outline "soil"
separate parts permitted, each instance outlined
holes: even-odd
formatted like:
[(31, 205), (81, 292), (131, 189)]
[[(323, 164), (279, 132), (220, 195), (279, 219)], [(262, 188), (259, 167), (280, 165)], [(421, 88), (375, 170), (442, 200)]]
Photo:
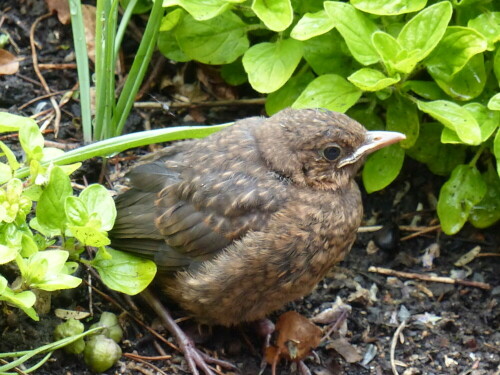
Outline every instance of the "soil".
[[(496, 374), (500, 374), (500, 259), (498, 255), (499, 227), (481, 231), (467, 226), (456, 236), (448, 237), (436, 230), (405, 239), (412, 231), (398, 231), (399, 225), (429, 227), (436, 224), (434, 202), (443, 181), (415, 162), (407, 160), (399, 177), (389, 188), (371, 195), (364, 194), (365, 226), (384, 225), (383, 231), (361, 233), (348, 257), (324, 279), (312, 294), (287, 306), (269, 318), (274, 321), (285, 311), (294, 310), (309, 318), (331, 307), (338, 296), (353, 309), (346, 319), (347, 329), (336, 332), (322, 342), (305, 362), (313, 374), (392, 374), (391, 359), (400, 374)], [(147, 356), (160, 356), (159, 347), (173, 358), (143, 362), (124, 356), (107, 374), (185, 374), (186, 366), (182, 355), (159, 341), (133, 319), (132, 315), (151, 325), (172, 341), (155, 321), (155, 317), (140, 298), (131, 299), (107, 289), (94, 279), (92, 283), (97, 291), (85, 287), (53, 294), (47, 310), (39, 322), (34, 322), (19, 311), (4, 305), (0, 317), (0, 352), (32, 349), (53, 341), (53, 328), (62, 321), (53, 314), (56, 308), (94, 312), (95, 317), (83, 320), (87, 327), (105, 311), (117, 312), (125, 332), (121, 345), (123, 352)], [(222, 107), (194, 107), (177, 110), (135, 110), (130, 117), (126, 131), (141, 130), (147, 121), (154, 127), (193, 123), (220, 123), (264, 112), (261, 105), (242, 105), (237, 98), (258, 97), (245, 86), (237, 88), (223, 87), (224, 94), (198, 82), (196, 78), (212, 70), (194, 64), (182, 65), (164, 61), (157, 82), (183, 76), (183, 86), (152, 86), (143, 100), (170, 101), (187, 90), (207, 100), (235, 98), (233, 105)], [(29, 28), (37, 17), (47, 13), (45, 2), (38, 0), (0, 1), (0, 31), (9, 35), (12, 42), (4, 47), (20, 58), (20, 70), (16, 75), (0, 76), (0, 110), (31, 116), (52, 107), (47, 99), (38, 99), (28, 106), (24, 104), (46, 94), (34, 72), (29, 39)], [(194, 334), (200, 349), (236, 364), (243, 374), (258, 374), (260, 369), (262, 343), (248, 327), (201, 329), (188, 322), (182, 325)], [(39, 63), (74, 63), (70, 26), (61, 25), (54, 15), (40, 22), (35, 33)], [(56, 137), (48, 126), (47, 139), (61, 144), (82, 142), (79, 125), (79, 104), (74, 98), (64, 106), (59, 133)], [(81, 356), (71, 356), (58, 351), (36, 374), (90, 374)], [(386, 276), (369, 270), (371, 265), (419, 275), (455, 276), (478, 284), (466, 285), (429, 282), (400, 276)], [(76, 69), (51, 69), (42, 72), (52, 92), (71, 90), (77, 82)], [(89, 160), (75, 178), (77, 183), (96, 182), (101, 174), (102, 162)], [(453, 264), (475, 246), (481, 246), (482, 255), (461, 268)], [(295, 365), (282, 361), (277, 366), (277, 374), (291, 374)], [(17, 138), (0, 134), (2, 140), (15, 148)], [(78, 274), (87, 281), (91, 275), (81, 267)], [(143, 26), (143, 19), (139, 17), (133, 19), (139, 29)], [(176, 318), (183, 314), (172, 306)], [(268, 365), (263, 374), (270, 374), (272, 369)], [(124, 52), (126, 63), (132, 52)], [(371, 240), (376, 240), (380, 248), (374, 247)], [(154, 62), (162, 61), (161, 57), (155, 56)], [(133, 52), (134, 42), (127, 46)], [(491, 288), (480, 288), (482, 282)], [(424, 208), (417, 212), (419, 202)], [(63, 93), (54, 97), (59, 101)]]

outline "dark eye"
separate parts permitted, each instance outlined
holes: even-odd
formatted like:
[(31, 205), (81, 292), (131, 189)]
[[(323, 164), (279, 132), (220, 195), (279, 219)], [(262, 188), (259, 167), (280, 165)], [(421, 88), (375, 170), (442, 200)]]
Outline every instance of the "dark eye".
[(341, 150), (339, 146), (334, 145), (324, 148), (321, 152), (322, 156), (327, 160), (329, 161), (333, 161), (337, 159), (340, 155), (341, 154)]

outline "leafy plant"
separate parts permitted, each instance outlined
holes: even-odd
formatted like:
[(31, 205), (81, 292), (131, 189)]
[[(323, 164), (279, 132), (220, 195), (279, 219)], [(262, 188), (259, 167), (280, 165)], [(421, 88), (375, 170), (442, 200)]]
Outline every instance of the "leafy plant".
[[(385, 129), (403, 132), (408, 138), (401, 144), (382, 149), (369, 158), (362, 173), (365, 190), (372, 192), (382, 189), (398, 176), (406, 155), (426, 164), (433, 173), (450, 177), (440, 190), (438, 213), (444, 231), (449, 234), (457, 233), (468, 220), (479, 228), (491, 225), (500, 218), (500, 200), (498, 194), (500, 167), (500, 94), (498, 89), (500, 78), (500, 3), (489, 0), (428, 1), (424, 0), (353, 0), (349, 1), (262, 0), (163, 0), (167, 13), (162, 21), (158, 41), (159, 50), (170, 59), (182, 62), (194, 60), (207, 64), (221, 65), (221, 75), (230, 84), (240, 84), (247, 81), (256, 91), (267, 94), (266, 111), (272, 114), (286, 107), (320, 107), (347, 113), (371, 129)], [(495, 161), (497, 173), (493, 173)]]
[(88, 58), (83, 21), (81, 0), (70, 1), (72, 25), (78, 69), (81, 101), (82, 125), (84, 136), (84, 141), (88, 143), (93, 140), (100, 140), (120, 135), (144, 76), (156, 45), (158, 31), (163, 11), (161, 5), (161, 0), (156, 0), (153, 5), (147, 26), (124, 85), (119, 96), (116, 100), (114, 69), (127, 24), (134, 10), (145, 11), (151, 8), (147, 2), (135, 0), (122, 1), (125, 10), (118, 26), (118, 0), (97, 0), (96, 10), (95, 59), (95, 101), (94, 118), (92, 119), (90, 93), (91, 83), (89, 73)]
[[(106, 232), (112, 228), (116, 214), (114, 201), (102, 185), (91, 185), (84, 189), (78, 197), (73, 195), (69, 174), (79, 167), (79, 163), (62, 166), (42, 165), (46, 160), (64, 154), (61, 150), (45, 148), (43, 136), (33, 120), (12, 115), (0, 113), (0, 131), (19, 129), (19, 141), (25, 153), (25, 162), (30, 174), (23, 180), (15, 176), (22, 166), (13, 153), (4, 143), (0, 142), (1, 156), (5, 157), (7, 163), (0, 162), (0, 265), (10, 265), (16, 269), (16, 278), (8, 280), (7, 276), (0, 274), (0, 301), (4, 301), (21, 309), (33, 319), (38, 320), (38, 315), (33, 307), (36, 301), (35, 290), (52, 291), (77, 287), (81, 283), (81, 279), (72, 275), (78, 267), (77, 261), (95, 267), (105, 281), (110, 280), (110, 287), (129, 294), (136, 294), (147, 286), (154, 276), (156, 268), (153, 262), (131, 256), (105, 247), (110, 243)], [(90, 261), (79, 258), (85, 246), (98, 247), (96, 257)], [(30, 221), (29, 216), (33, 211), (33, 203), (36, 203), (35, 215)]]

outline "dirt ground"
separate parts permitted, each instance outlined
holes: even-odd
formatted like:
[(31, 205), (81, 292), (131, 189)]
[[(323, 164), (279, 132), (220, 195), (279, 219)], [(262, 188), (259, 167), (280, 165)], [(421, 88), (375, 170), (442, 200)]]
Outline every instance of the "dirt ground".
[[(325, 339), (305, 362), (314, 375), (343, 374), (392, 374), (395, 365), (399, 374), (472, 374), (477, 375), (500, 374), (500, 287), (499, 226), (482, 231), (467, 226), (455, 237), (447, 237), (434, 227), (436, 223), (434, 205), (442, 180), (430, 174), (425, 167), (407, 159), (402, 173), (390, 187), (381, 192), (364, 196), (365, 214), (364, 228), (347, 259), (324, 279), (313, 293), (270, 317), (274, 322), (283, 311), (294, 310), (309, 318), (330, 308), (338, 297), (352, 308), (344, 328)], [(94, 279), (93, 284), (98, 291), (85, 287), (53, 294), (49, 311), (37, 324), (20, 312), (3, 305), (0, 315), (0, 353), (34, 348), (52, 341), (53, 328), (62, 321), (53, 314), (56, 308), (88, 311), (91, 305), (97, 320), (102, 310), (118, 313), (126, 333), (121, 345), (124, 352), (147, 356), (172, 355), (170, 359), (143, 361), (125, 356), (107, 374), (185, 374), (186, 368), (182, 355), (159, 341), (131, 317), (129, 313), (155, 328), (171, 341), (170, 335), (162, 331), (154, 316), (139, 297), (131, 299), (107, 289)], [(220, 123), (255, 114), (263, 114), (262, 104), (247, 105), (238, 98), (257, 98), (246, 86), (237, 89), (226, 87), (222, 95), (219, 86), (198, 84), (197, 78), (211, 74), (209, 69), (191, 64), (185, 68), (156, 56), (153, 62), (162, 66), (155, 81), (166, 82), (182, 72), (183, 87), (167, 84), (151, 87), (141, 101), (170, 101), (173, 97), (190, 93), (198, 100), (234, 100), (231, 106), (187, 107), (168, 111), (140, 109), (133, 112), (127, 125), (127, 131), (142, 130), (145, 123), (154, 128), (173, 124)], [(0, 0), (0, 32), (8, 34), (12, 41), (5, 48), (20, 58), (20, 70), (16, 75), (0, 76), (0, 109), (30, 116), (52, 108), (47, 98), (36, 99), (45, 94), (34, 71), (30, 48), (29, 29), (35, 19), (48, 12), (44, 2), (31, 0), (15, 2)], [(249, 328), (200, 330), (188, 321), (182, 326), (193, 331), (199, 339), (198, 348), (238, 365), (243, 374), (258, 374), (260, 369), (262, 343)], [(50, 64), (74, 63), (70, 26), (64, 26), (53, 16), (41, 21), (35, 31), (39, 63)], [(56, 139), (48, 126), (47, 139), (60, 144), (82, 142), (78, 119), (79, 103), (71, 99), (63, 108), (60, 131)], [(80, 357), (57, 352), (36, 374), (90, 374)], [(77, 83), (76, 69), (42, 69), (42, 74), (58, 100)], [(90, 160), (76, 176), (77, 183), (96, 182), (101, 174), (101, 162)], [(483, 254), (464, 266), (453, 265), (459, 258), (478, 245)], [(467, 280), (468, 284), (453, 284), (419, 279), (423, 274)], [(408, 273), (390, 276), (375, 272), (369, 267), (380, 267)], [(293, 373), (293, 365), (281, 361), (277, 367), (279, 375)], [(0, 135), (2, 141), (15, 145), (16, 137)], [(88, 272), (81, 267), (78, 275), (87, 280)], [(371, 231), (378, 225), (384, 226), (383, 231)], [(107, 175), (117, 172), (113, 163)], [(173, 308), (175, 317), (182, 317), (182, 313)], [(268, 365), (263, 374), (272, 374)], [(141, 28), (141, 18), (133, 21)], [(130, 57), (124, 51), (124, 62)], [(428, 228), (425, 234), (417, 230)]]

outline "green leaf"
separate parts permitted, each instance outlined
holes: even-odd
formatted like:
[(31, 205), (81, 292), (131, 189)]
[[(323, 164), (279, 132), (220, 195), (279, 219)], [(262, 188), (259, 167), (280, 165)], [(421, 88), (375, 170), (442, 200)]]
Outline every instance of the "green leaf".
[(12, 177), (13, 176), (11, 167), (9, 165), (0, 162), (0, 185), (1, 185), (5, 183), (11, 179)]
[(381, 31), (377, 31), (371, 36), (372, 43), (376, 51), (389, 72), (395, 70), (404, 73), (410, 73), (419, 61), (418, 51), (413, 51), (410, 53), (402, 47), (398, 41), (391, 35)]
[(31, 291), (25, 291), (17, 293), (11, 289), (7, 287), (0, 294), (0, 299), (23, 310), (28, 316), (34, 320), (38, 321), (39, 318), (36, 312), (32, 307), (36, 301), (36, 295)]
[(107, 189), (103, 186), (98, 184), (93, 184), (84, 189), (80, 194), (79, 198), (85, 206), (89, 215), (97, 215), (102, 224), (101, 229), (108, 231), (112, 229), (116, 218), (116, 210), (114, 201)]
[(340, 34), (335, 29), (327, 33), (307, 40), (303, 42), (305, 59), (317, 75), (333, 73), (343, 76), (347, 76), (356, 70), (358, 64), (351, 56)]
[(241, 59), (238, 59), (233, 62), (229, 64), (226, 64), (221, 67), (220, 73), (222, 78), (229, 84), (235, 86), (240, 85), (248, 81), (248, 77), (243, 67)]
[(21, 145), (23, 149), (26, 153), (29, 159), (40, 160), (43, 156), (42, 152), (44, 145), (44, 139), (38, 126), (35, 121), (24, 123), (19, 130), (19, 138)]
[(303, 50), (301, 42), (291, 39), (286, 39), (271, 43), (266, 42), (257, 44), (248, 49), (245, 53), (242, 60), (244, 68), (248, 75), (249, 81), (253, 88), (257, 91), (264, 93), (274, 92), (285, 84), (292, 75), (300, 61), (303, 54)]
[(481, 131), (479, 125), (473, 115), (464, 108), (453, 102), (441, 100), (428, 102), (417, 101), (419, 109), (435, 118), (448, 128), (456, 132), (463, 143), (474, 145), (481, 144)]
[(363, 91), (361, 91), (342, 77), (334, 74), (326, 74), (318, 77), (308, 84), (306, 88), (292, 105), (293, 108), (324, 108), (343, 113), (356, 103)]
[(494, 143), (493, 150), (496, 160), (497, 170), (498, 175), (500, 176), (500, 131), (497, 131), (496, 135), (494, 139)]
[(105, 284), (112, 289), (132, 295), (139, 293), (147, 287), (153, 279), (156, 273), (156, 266), (153, 261), (133, 256), (127, 253), (108, 248), (107, 251), (113, 257), (108, 260), (101, 248), (97, 253), (93, 261), (92, 259), (91, 265), (96, 268)]
[(213, 18), (226, 11), (231, 5), (230, 1), (221, 0), (163, 0), (163, 7), (169, 7), (173, 6), (178, 5), (185, 9), (194, 19), (201, 21), (208, 20)]
[(0, 112), (0, 133), (5, 132), (9, 132), (18, 131), (22, 127), (30, 126), (37, 123), (33, 119), (26, 117), (16, 115), (5, 112)]
[(159, 51), (166, 57), (172, 60), (179, 62), (186, 62), (190, 60), (190, 59), (181, 49), (178, 43), (175, 35), (175, 31), (162, 31), (158, 33), (158, 40), (157, 42)]
[(486, 11), (468, 22), (468, 26), (476, 30), (483, 35), (487, 40), (488, 46), (488, 50), (495, 50), (495, 43), (500, 40), (500, 12), (490, 12)]
[(355, 106), (347, 111), (347, 115), (354, 119), (364, 126), (367, 130), (379, 130), (384, 129), (384, 123), (380, 117), (376, 114), (370, 106), (365, 106), (363, 107), (359, 106)]
[(68, 258), (69, 254), (66, 250), (46, 250), (44, 251), (38, 252), (29, 258), (27, 267), (29, 272), (25, 276), (27, 284), (32, 288), (36, 288), (49, 291), (74, 288), (81, 284), (81, 279), (69, 275), (65, 273), (65, 264)]
[(20, 165), (17, 161), (15, 154), (2, 142), (0, 140), (0, 148), (4, 154), (6, 158), (11, 170), (15, 171), (15, 170), (19, 169)]
[(80, 198), (73, 196), (68, 196), (65, 201), (65, 212), (68, 224), (73, 225), (85, 225), (89, 220), (89, 214), (83, 202)]
[(303, 41), (314, 37), (320, 35), (324, 34), (334, 28), (334, 24), (331, 18), (327, 14), (325, 10), (322, 10), (315, 13), (306, 13), (293, 28), (290, 35), (292, 38)]
[(420, 123), (418, 115), (418, 111), (416, 105), (408, 99), (401, 96), (396, 96), (388, 104), (386, 115), (386, 130), (395, 131), (403, 133), (406, 135), (406, 139), (399, 143), (400, 146), (405, 149), (412, 147), (418, 138), (419, 134)]
[[(152, 1), (150, 0), (138, 0), (135, 5), (132, 12), (134, 14), (140, 14), (145, 13), (151, 9), (152, 7)], [(120, 0), (120, 4), (123, 9), (126, 9), (129, 4), (130, 4), (131, 0)]]
[(439, 141), (444, 127), (439, 123), (423, 123), (420, 127), (420, 134), (414, 146), (405, 151), (410, 157), (420, 162), (425, 163), (431, 172), (437, 175), (447, 176), (458, 165), (464, 162), (465, 158), (465, 147), (458, 145), (453, 145), (443, 144)]
[(450, 76), (439, 70), (429, 72), (441, 89), (454, 99), (464, 101), (470, 100), (480, 95), (486, 85), (487, 77), (485, 67), (483, 54), (477, 54), (472, 57), (462, 69), (454, 75)]
[(185, 54), (192, 59), (208, 64), (226, 64), (234, 61), (248, 49), (249, 45), (249, 41), (246, 34), (247, 28), (246, 24), (235, 14), (229, 11), (207, 21), (197, 21), (190, 15), (184, 16), (176, 29), (176, 36), (180, 47)]
[(498, 48), (495, 53), (493, 63), (493, 69), (496, 77), (499, 84), (500, 86), (500, 48)]
[(36, 209), (36, 217), (39, 225), (53, 231), (55, 230), (59, 231), (63, 229), (66, 222), (66, 218), (64, 206), (66, 198), (72, 195), (72, 190), (71, 183), (69, 178), (60, 167), (54, 166), (50, 174), (49, 182), (39, 199)]
[(399, 44), (409, 51), (417, 51), (418, 53), (414, 58), (420, 61), (429, 55), (439, 42), (444, 34), (447, 26), (451, 18), (453, 10), (451, 3), (448, 1), (443, 1), (426, 8), (413, 17), (410, 21), (406, 23), (397, 38)]
[(437, 211), (443, 231), (449, 235), (456, 234), (463, 226), (467, 220), (472, 207), (481, 201), (485, 195), (487, 190), (486, 185), (478, 170), (475, 167), (467, 165), (459, 165), (454, 169), (449, 180), (441, 188), (438, 200)]
[(180, 62), (185, 62), (191, 60), (181, 49), (177, 41), (174, 30), (186, 13), (183, 9), (178, 8), (168, 13), (163, 17), (157, 41), (159, 51), (168, 58)]
[[(469, 103), (463, 106), (463, 108), (467, 109), (474, 117), (479, 125), (481, 130), (481, 137), (483, 144), (491, 136), (500, 124), (500, 113), (498, 112), (488, 110), (486, 107), (479, 103)], [(455, 144), (462, 143), (455, 131), (445, 128), (441, 136), (441, 142)]]
[(166, 14), (165, 15), (162, 19), (159, 31), (161, 32), (168, 31), (172, 31), (177, 25), (181, 19), (186, 13), (183, 9), (179, 8), (177, 8)]
[(52, 147), (46, 147), (42, 149), (42, 159), (41, 157), (40, 161), (45, 161), (50, 160), (59, 156), (64, 155), (64, 151), (60, 149)]
[(484, 228), (494, 225), (500, 218), (500, 179), (498, 175), (491, 164), (490, 164), (488, 169), (482, 176), (487, 188), (486, 193), (481, 201), (472, 208), (470, 213), (469, 220), (476, 228)]
[(8, 284), (7, 278), (6, 280), (1, 274), (0, 276), (0, 295), (2, 295), (6, 289)]
[(10, 246), (6, 245), (0, 244), (0, 264), (5, 264), (10, 262), (15, 259), (20, 250), (19, 247)]
[(268, 95), (265, 102), (266, 113), (271, 116), (272, 115), (283, 109), (291, 106), (310, 82), (315, 78), (314, 74), (308, 70), (304, 73), (300, 74), (289, 79), (285, 85), (278, 90)]
[(483, 105), (479, 103), (468, 103), (463, 106), (463, 108), (467, 109), (474, 117), (479, 125), (480, 125), (482, 142), (484, 142), (490, 138), (490, 137), (498, 127), (500, 124), (500, 113), (490, 110)]
[(403, 87), (412, 91), (425, 99), (429, 100), (433, 100), (446, 99), (446, 95), (439, 87), (435, 82), (431, 81), (415, 81), (411, 80), (405, 82)]
[(369, 65), (379, 61), (379, 56), (372, 44), (371, 38), (372, 34), (378, 30), (376, 25), (369, 18), (349, 4), (345, 3), (330, 1), (325, 1), (324, 6), (328, 16), (332, 18), (336, 27), (344, 39), (351, 53), (357, 61), (364, 65)]
[(290, 0), (254, 0), (251, 7), (259, 19), (263, 21), (267, 28), (274, 31), (283, 31), (293, 22), (293, 10)]
[(364, 12), (379, 15), (396, 15), (414, 12), (418, 11), (425, 7), (427, 0), (351, 0), (351, 4), (358, 9)]
[(367, 192), (370, 193), (381, 190), (390, 184), (398, 175), (403, 164), (405, 152), (399, 145), (391, 145), (393, 146), (386, 147), (369, 156), (363, 168), (362, 175), (363, 183)]
[(350, 75), (347, 79), (352, 83), (362, 90), (367, 91), (378, 91), (395, 83), (399, 82), (400, 78), (399, 76), (395, 77), (388, 77), (378, 70), (369, 68), (363, 68)]
[(464, 67), (471, 57), (486, 50), (487, 42), (485, 38), (479, 33), (473, 29), (464, 27), (452, 26), (447, 28), (446, 32), (443, 38), (425, 62), (427, 68), (431, 74), (438, 74), (451, 76), (459, 71)]
[(40, 250), (39, 249), (39, 248), (30, 231), (29, 235), (25, 233), (22, 236), (22, 240), (21, 244), (22, 244), (21, 256), (26, 258), (31, 256)]
[(492, 96), (488, 102), (488, 109), (495, 111), (500, 111), (500, 93), (496, 93), (493, 97)]
[(92, 222), (82, 226), (74, 225), (69, 225), (68, 227), (74, 237), (84, 245), (87, 246), (100, 247), (109, 245), (111, 243), (108, 237), (106, 232), (100, 229), (100, 223), (92, 223)]

